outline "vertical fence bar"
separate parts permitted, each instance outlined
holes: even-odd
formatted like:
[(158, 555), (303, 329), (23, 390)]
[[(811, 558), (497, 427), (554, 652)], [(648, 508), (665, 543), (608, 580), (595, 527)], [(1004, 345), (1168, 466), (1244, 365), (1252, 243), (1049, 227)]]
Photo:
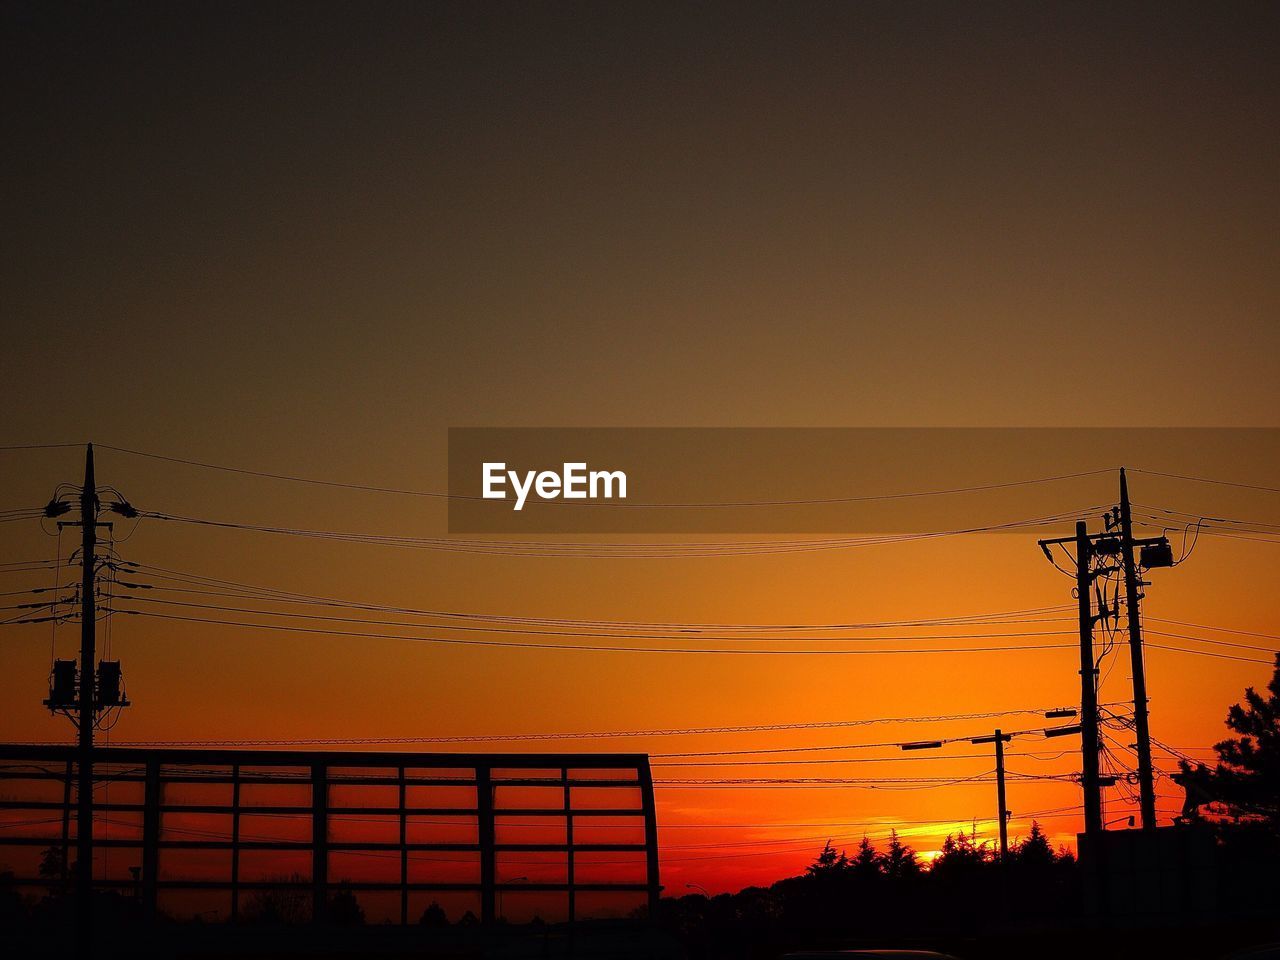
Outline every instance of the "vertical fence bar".
[(71, 761), (67, 761), (65, 765), (63, 797), (62, 824), (62, 841), (60, 863), (64, 897), (70, 893), (69, 851), (70, 837), (70, 822), (72, 806), (71, 792), (74, 775), (74, 766)]
[(409, 899), (408, 878), (407, 817), (406, 812), (407, 800), (406, 769), (402, 764), (398, 769), (399, 840), (400, 848), (400, 874), (401, 926), (407, 925), (409, 921), (408, 903)]
[(565, 814), (566, 872), (568, 907), (568, 919), (571, 925), (576, 919), (575, 859), (574, 854), (574, 822), (571, 799), (571, 790), (568, 767), (563, 767), (562, 771), (563, 791), (563, 802)]
[(162, 794), (160, 761), (158, 757), (149, 759), (145, 763), (142, 868), (142, 883), (141, 892), (143, 913), (150, 922), (156, 917), (159, 861), (159, 836), (161, 824), (161, 812)]
[(321, 924), (325, 922), (327, 911), (328, 873), (328, 797), (327, 767), (323, 762), (313, 763), (311, 771), (312, 791), (313, 900), (312, 923)]
[(479, 843), (480, 847), (481, 911), (481, 922), (490, 925), (496, 921), (495, 902), (496, 887), (495, 882), (496, 867), (494, 799), (491, 772), (489, 766), (477, 766), (475, 770)]
[(233, 923), (239, 919), (239, 883), (240, 847), (240, 763), (232, 763), (232, 799), (231, 872), (231, 900), (230, 915)]
[(653, 923), (657, 921), (660, 892), (656, 804), (651, 769), (647, 755), (638, 765), (637, 772), (640, 783), (646, 847), (649, 922)]

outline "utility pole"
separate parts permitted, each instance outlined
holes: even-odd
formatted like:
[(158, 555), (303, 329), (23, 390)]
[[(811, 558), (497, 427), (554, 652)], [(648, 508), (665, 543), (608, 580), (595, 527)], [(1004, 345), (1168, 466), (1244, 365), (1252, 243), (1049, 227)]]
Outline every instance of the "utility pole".
[(1002, 862), (1007, 862), (1008, 854), (1008, 826), (1009, 812), (1007, 808), (1006, 795), (1004, 756), (1004, 746), (1005, 738), (998, 727), (995, 731), (995, 745), (997, 784), (997, 796), (999, 831), (1000, 854)]
[(1076, 523), (1076, 583), (1080, 640), (1082, 778), (1085, 834), (1096, 837), (1103, 829), (1099, 776), (1099, 752), (1100, 740), (1098, 728), (1097, 671), (1093, 642), (1094, 617), (1091, 603), (1093, 550), (1084, 520)]
[(1154, 830), (1156, 826), (1155, 801), (1148, 717), (1148, 700), (1146, 688), (1139, 603), (1141, 594), (1135, 558), (1129, 495), (1125, 469), (1120, 467), (1120, 518), (1121, 550), (1126, 592), (1126, 606), (1131, 660), (1136, 748), (1140, 795), (1141, 824), (1144, 831)]
[[(53, 712), (71, 717), (77, 728), (76, 760), (67, 762), (63, 809), (63, 863), (65, 868), (72, 768), (76, 766), (77, 856), (74, 872), (76, 955), (91, 960), (94, 948), (92, 935), (94, 747), (94, 731), (100, 711), (110, 711), (130, 705), (123, 688), (119, 660), (96, 664), (96, 624), (97, 528), (113, 526), (110, 522), (99, 522), (102, 505), (96, 493), (93, 445), (86, 444), (85, 472), (79, 498), (79, 521), (59, 521), (58, 527), (81, 527), (80, 559), (82, 571), (80, 590), (81, 643), (78, 671), (74, 660), (54, 659), (51, 672), (49, 697), (42, 702)], [(59, 517), (73, 509), (70, 501), (54, 497), (43, 510), (46, 518)], [(134, 519), (139, 513), (126, 501), (120, 499), (107, 505), (110, 512)], [(48, 619), (60, 619), (56, 609)], [(64, 601), (58, 600), (50, 605), (54, 609)]]
[(96, 536), (99, 501), (96, 492), (92, 444), (87, 444), (84, 480), (80, 498), (80, 524), (82, 529), (81, 558), (82, 563), (80, 681), (78, 695), (78, 744), (79, 748), (76, 889), (76, 930), (78, 955), (88, 960), (92, 955), (93, 787), (93, 734), (95, 722), (94, 704), (96, 640), (95, 566)]
[(989, 743), (995, 743), (995, 752), (997, 791), (997, 809), (999, 829), (999, 844), (1001, 863), (1007, 862), (1008, 852), (1008, 821), (1011, 813), (1007, 810), (1004, 757), (1004, 743), (1012, 740), (1012, 735), (1003, 733), (998, 727), (991, 736), (973, 738), (970, 742), (975, 745)]

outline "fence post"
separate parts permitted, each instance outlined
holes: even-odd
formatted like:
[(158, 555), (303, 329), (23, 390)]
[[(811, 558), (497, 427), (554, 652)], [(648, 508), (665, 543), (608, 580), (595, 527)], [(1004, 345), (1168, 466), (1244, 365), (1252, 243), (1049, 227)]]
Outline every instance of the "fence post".
[(233, 923), (239, 919), (240, 814), (240, 763), (233, 763), (231, 768), (232, 772), (232, 799), (231, 870), (231, 897), (230, 916)]
[(143, 911), (149, 922), (155, 920), (157, 907), (159, 852), (158, 846), (161, 818), (162, 791), (160, 776), (160, 762), (158, 758), (150, 758), (145, 763), (142, 869), (142, 880), (141, 893)]
[(407, 816), (406, 812), (407, 802), (406, 768), (402, 764), (398, 769), (399, 840), (400, 846), (400, 868), (401, 926), (407, 925), (409, 921), (409, 895), (408, 884), (409, 880), (408, 869), (409, 856), (407, 845)]
[(322, 761), (312, 764), (313, 875), (313, 924), (325, 923), (327, 912), (328, 872), (328, 798), (327, 767)]
[(576, 918), (575, 860), (574, 853), (574, 822), (572, 804), (571, 786), (569, 778), (569, 768), (565, 766), (562, 770), (563, 788), (563, 801), (565, 814), (566, 873), (568, 908), (568, 920), (571, 925), (575, 924)]
[(659, 878), (659, 865), (656, 808), (652, 775), (648, 757), (642, 759), (638, 767), (638, 778), (640, 782), (644, 823), (647, 867), (648, 908), (650, 922), (655, 923), (658, 918), (658, 910), (661, 888)]
[(481, 922), (489, 926), (496, 921), (495, 900), (496, 887), (495, 880), (496, 870), (494, 801), (490, 767), (476, 767), (478, 831), (480, 849), (481, 905)]

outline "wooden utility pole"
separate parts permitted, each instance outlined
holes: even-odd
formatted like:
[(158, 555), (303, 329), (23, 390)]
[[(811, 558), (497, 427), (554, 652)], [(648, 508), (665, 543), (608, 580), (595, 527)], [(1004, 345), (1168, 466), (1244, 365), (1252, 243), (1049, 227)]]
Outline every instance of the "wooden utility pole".
[(1007, 862), (1008, 852), (1008, 826), (1009, 812), (1007, 808), (1004, 757), (1004, 745), (1005, 739), (1000, 730), (996, 728), (995, 735), (995, 744), (999, 833), (1000, 854), (1002, 862)]
[(85, 475), (80, 497), (81, 553), (82, 576), (81, 589), (81, 640), (78, 700), (78, 748), (76, 906), (77, 955), (87, 960), (92, 956), (93, 807), (93, 738), (95, 715), (95, 672), (96, 640), (95, 565), (96, 535), (99, 502), (96, 492), (92, 443), (86, 449)]
[(1007, 809), (1004, 756), (1004, 744), (1012, 739), (1012, 734), (1004, 734), (998, 727), (992, 735), (970, 739), (972, 744), (995, 743), (995, 751), (997, 794), (997, 816), (999, 828), (999, 845), (1001, 862), (1007, 862), (1008, 852), (1008, 821), (1011, 815)]
[(1148, 717), (1148, 700), (1146, 688), (1140, 613), (1140, 586), (1134, 554), (1135, 543), (1133, 537), (1129, 495), (1125, 471), (1123, 466), (1120, 470), (1120, 517), (1121, 551), (1126, 593), (1126, 605), (1131, 661), (1136, 749), (1140, 796), (1141, 825), (1143, 830), (1154, 830), (1156, 826), (1155, 800)]
[(1099, 752), (1100, 740), (1098, 727), (1097, 672), (1093, 641), (1094, 618), (1091, 599), (1093, 577), (1092, 570), (1092, 547), (1084, 520), (1076, 523), (1076, 581), (1080, 642), (1082, 784), (1085, 834), (1095, 836), (1103, 831), (1103, 827), (1099, 773)]

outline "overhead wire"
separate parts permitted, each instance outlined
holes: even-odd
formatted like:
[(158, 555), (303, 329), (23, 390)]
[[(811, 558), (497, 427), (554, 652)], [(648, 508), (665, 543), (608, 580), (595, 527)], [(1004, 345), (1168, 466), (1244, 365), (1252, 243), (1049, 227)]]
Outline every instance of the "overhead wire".
[(0, 445), (0, 450), (5, 452), (14, 451), (43, 450), (85, 446), (85, 442), (70, 442), (68, 443), (44, 443)]
[[(205, 746), (216, 745), (226, 747), (249, 746), (303, 746), (373, 744), (514, 742), (561, 740), (576, 740), (783, 732), (800, 730), (837, 729), (890, 724), (921, 724), (993, 719), (1012, 716), (1044, 714), (1048, 708), (1018, 708), (1012, 709), (940, 715), (878, 717), (858, 719), (787, 722), (779, 723), (623, 730), (574, 731), (540, 734), (505, 734), (322, 738), (271, 738), (192, 740), (135, 740), (117, 743), (117, 746)], [(678, 754), (652, 756), (683, 756)]]
[[(1011, 481), (1003, 481), (950, 488), (861, 496), (680, 503), (647, 503), (632, 501), (605, 501), (598, 503), (581, 503), (569, 501), (553, 501), (572, 505), (671, 508), (695, 507), (701, 508), (775, 506), (864, 502), (945, 496), (1055, 482), (1110, 473), (1112, 468), (1101, 469)], [(471, 501), (484, 499), (480, 496), (329, 480), (239, 467), (153, 453), (107, 444), (97, 444), (98, 448), (133, 456), (258, 478), (352, 490), (434, 499)]]
[[(147, 578), (179, 583), (206, 585), (222, 588), (217, 590), (203, 590), (204, 595), (225, 595), (283, 603), (307, 604), (436, 618), (486, 622), (547, 624), (624, 629), (654, 629), (686, 633), (697, 633), (709, 630), (755, 632), (805, 631), (816, 630), (852, 630), (994, 622), (1001, 618), (1026, 618), (1006, 622), (1045, 622), (1031, 616), (1074, 609), (1074, 605), (1065, 604), (1006, 611), (901, 620), (821, 623), (736, 623), (649, 621), (525, 616), (450, 610), (414, 608), (401, 605), (375, 604), (359, 601), (291, 592), (275, 588), (186, 573), (145, 564), (131, 562), (126, 565), (144, 572)], [(203, 591), (142, 584), (139, 588), (198, 594)]]
[[(873, 656), (886, 655), (1015, 652), (1074, 649), (1075, 644), (1010, 644), (966, 647), (822, 649), (800, 648), (650, 646), (587, 644), (409, 635), (400, 633), (353, 631), (285, 624), (264, 624), (210, 617), (199, 617), (120, 609), (117, 614), (169, 621), (239, 627), (243, 629), (373, 640), (390, 640), (429, 644), (549, 651), (656, 654), (763, 656)], [(1199, 652), (1168, 648), (1191, 653)]]
[[(278, 618), (340, 623), (488, 633), (503, 633), (530, 636), (564, 636), (600, 638), (687, 641), (691, 637), (631, 632), (624, 633), (586, 630), (579, 628), (556, 630), (537, 630), (521, 627), (465, 624), (418, 624), (367, 618), (345, 617), (183, 601), (173, 601), (140, 596), (122, 596), (121, 601), (129, 603), (152, 604), (189, 609), (220, 611)], [(822, 643), (845, 643), (919, 640), (930, 641), (1045, 636), (1073, 636), (1070, 631), (1004, 631), (997, 633), (970, 633), (909, 636), (804, 637), (794, 642)], [(692, 640), (741, 643), (750, 642), (778, 642), (778, 637), (732, 636), (709, 636), (699, 634)], [(1000, 625), (1002, 621), (982, 621)]]
[(1131, 466), (1130, 471), (1147, 475), (1199, 483), (1235, 487), (1273, 493), (1280, 493), (1280, 488), (1262, 485), (1182, 474), (1149, 470)]
[(1092, 506), (1043, 516), (949, 530), (875, 536), (791, 540), (674, 542), (661, 543), (521, 540), (495, 540), (398, 536), (299, 528), (199, 518), (151, 511), (141, 511), (140, 516), (171, 522), (295, 537), (470, 554), (534, 557), (675, 559), (681, 558), (767, 555), (835, 550), (936, 539), (1040, 525), (1100, 509)]

